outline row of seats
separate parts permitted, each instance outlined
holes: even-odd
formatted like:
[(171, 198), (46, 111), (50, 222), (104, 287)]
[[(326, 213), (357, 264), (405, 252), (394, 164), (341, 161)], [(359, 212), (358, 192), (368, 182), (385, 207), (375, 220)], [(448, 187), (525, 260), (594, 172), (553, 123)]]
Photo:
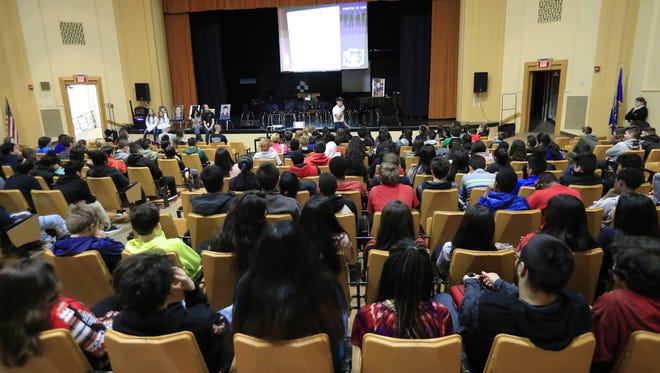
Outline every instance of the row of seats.
[[(153, 337), (130, 336), (109, 329), (104, 336), (109, 357), (114, 373), (188, 372), (209, 373), (193, 334), (188, 331)], [(456, 334), (440, 338), (417, 340), (391, 338), (368, 333), (364, 337), (360, 364), (362, 373), (424, 372), (428, 371), (454, 373), (462, 370), (461, 357), (461, 336)], [(325, 333), (287, 341), (267, 341), (238, 333), (233, 336), (235, 356), (233, 365), (237, 373), (254, 373), (267, 371), (272, 373), (307, 372), (332, 373), (333, 369), (329, 338)], [(484, 372), (524, 372), (532, 369), (538, 373), (566, 371), (588, 373), (596, 343), (594, 336), (591, 331), (575, 338), (571, 344), (561, 351), (551, 351), (538, 348), (529, 339), (505, 334), (497, 335), (492, 345)], [(20, 373), (26, 372), (83, 373), (92, 370), (81, 350), (68, 331), (60, 329), (43, 332), (40, 338), (43, 354), (30, 359), (25, 366), (10, 371)], [(655, 355), (660, 347), (660, 334), (643, 331), (637, 331), (632, 333), (613, 371), (618, 373), (649, 372), (657, 370)]]

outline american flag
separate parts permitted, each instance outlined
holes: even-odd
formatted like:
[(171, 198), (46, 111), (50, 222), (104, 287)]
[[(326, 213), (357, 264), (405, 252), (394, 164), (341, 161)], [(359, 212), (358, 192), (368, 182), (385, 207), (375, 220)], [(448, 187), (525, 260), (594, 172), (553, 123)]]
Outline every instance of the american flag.
[(19, 139), (17, 129), (14, 120), (13, 115), (11, 111), (8, 99), (6, 99), (6, 109), (7, 129), (8, 137), (12, 138), (13, 143), (17, 144), (19, 143)]

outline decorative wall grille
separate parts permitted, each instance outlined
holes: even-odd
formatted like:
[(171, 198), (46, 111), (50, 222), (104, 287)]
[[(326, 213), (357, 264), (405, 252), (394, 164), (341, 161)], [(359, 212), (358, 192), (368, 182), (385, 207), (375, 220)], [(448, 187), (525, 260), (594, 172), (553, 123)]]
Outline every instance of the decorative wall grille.
[(74, 22), (60, 22), (60, 30), (62, 39), (62, 43), (66, 45), (86, 45), (85, 41), (83, 25), (82, 23)]
[(561, 21), (562, 5), (563, 0), (539, 0), (538, 23), (542, 23), (557, 22)]

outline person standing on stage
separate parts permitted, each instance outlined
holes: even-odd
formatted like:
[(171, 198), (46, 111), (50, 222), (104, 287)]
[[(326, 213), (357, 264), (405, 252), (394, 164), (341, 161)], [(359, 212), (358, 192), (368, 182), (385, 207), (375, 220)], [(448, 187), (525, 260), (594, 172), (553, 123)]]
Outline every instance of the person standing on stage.
[(209, 108), (208, 104), (204, 104), (202, 107), (202, 123), (206, 131), (205, 136), (205, 141), (207, 144), (210, 143), (210, 136), (213, 131), (215, 124), (215, 116), (213, 112)]
[(336, 104), (333, 108), (332, 111), (335, 131), (341, 128), (351, 129), (346, 123), (344, 115), (345, 107), (343, 103), (343, 97), (336, 97)]

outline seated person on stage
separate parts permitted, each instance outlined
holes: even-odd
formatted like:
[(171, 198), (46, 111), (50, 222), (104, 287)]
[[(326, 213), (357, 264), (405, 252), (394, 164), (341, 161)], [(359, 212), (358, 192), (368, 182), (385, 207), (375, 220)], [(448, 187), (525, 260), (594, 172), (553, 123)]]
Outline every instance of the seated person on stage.
[(375, 212), (382, 211), (386, 204), (391, 200), (395, 199), (404, 202), (411, 210), (420, 205), (415, 192), (410, 186), (399, 183), (399, 169), (397, 165), (392, 163), (384, 162), (380, 164), (379, 174), (382, 184), (372, 188), (368, 199), (367, 210), (371, 215)]
[(99, 226), (99, 218), (96, 209), (90, 205), (82, 203), (70, 204), (65, 222), (71, 235), (64, 237), (54, 243), (51, 249), (54, 254), (59, 257), (66, 256), (72, 256), (87, 251), (93, 250), (98, 251), (110, 272), (112, 272), (121, 259), (121, 253), (124, 249), (124, 244), (107, 237), (103, 231), (103, 227)]
[(51, 138), (46, 136), (43, 136), (38, 139), (38, 146), (36, 150), (37, 153), (46, 153), (49, 151), (54, 150), (53, 148), (49, 146), (52, 140)]
[(228, 144), (228, 141), (226, 137), (222, 132), (222, 127), (219, 123), (214, 126), (214, 132), (211, 134), (210, 139), (211, 143), (219, 143)]
[(240, 173), (236, 176), (230, 179), (229, 186), (229, 191), (243, 191), (254, 190), (259, 188), (254, 172), (252, 172), (253, 166), (253, 159), (248, 155), (243, 155), (238, 158), (237, 163)]
[(30, 161), (24, 158), (23, 160), (18, 162), (15, 169), (15, 174), (7, 179), (4, 188), (6, 190), (20, 190), (29, 207), (34, 210), (34, 204), (31, 195), (31, 190), (42, 190), (41, 184), (31, 174), (35, 165)]
[(488, 173), (484, 170), (485, 166), (485, 159), (479, 155), (474, 155), (469, 160), (469, 173), (463, 176), (459, 190), (459, 204), (463, 209), (467, 208), (472, 188), (477, 187), (487, 187), (492, 185), (495, 180), (495, 174)]
[(602, 183), (601, 177), (594, 173), (597, 167), (597, 157), (592, 153), (583, 153), (576, 155), (574, 159), (575, 165), (571, 173), (562, 175), (560, 179), (561, 184), (566, 185), (598, 185)]
[(493, 215), (498, 210), (512, 210), (516, 211), (523, 210), (528, 210), (529, 206), (525, 198), (513, 193), (517, 180), (517, 176), (515, 172), (512, 168), (503, 168), (496, 175), (494, 184), (488, 187), (483, 196), (480, 197), (477, 204), (487, 207)]
[(209, 160), (205, 152), (198, 147), (198, 142), (196, 138), (190, 138), (189, 137), (188, 142), (189, 147), (182, 152), (187, 155), (194, 154), (198, 154), (200, 159), (201, 164), (204, 166), (208, 165), (209, 161)]
[(207, 167), (202, 171), (201, 178), (207, 193), (202, 195), (191, 198), (190, 202), (192, 206), (192, 213), (206, 216), (216, 214), (227, 213), (232, 204), (236, 195), (232, 192), (224, 193), (222, 191), (224, 181), (220, 169), (216, 167)]
[(660, 239), (646, 236), (634, 236), (618, 242), (614, 248), (617, 253), (615, 257), (612, 273), (615, 283), (614, 290), (606, 293), (596, 300), (592, 309), (592, 329), (596, 338), (596, 345), (592, 367), (592, 372), (609, 372), (619, 358), (630, 336), (633, 331), (641, 330), (660, 333)]
[(160, 213), (159, 208), (154, 204), (150, 203), (146, 203), (132, 208), (130, 214), (130, 219), (133, 230), (136, 234), (136, 238), (128, 241), (125, 248), (130, 254), (136, 254), (153, 251), (162, 252), (173, 251), (177, 253), (184, 270), (188, 276), (195, 278), (201, 274), (201, 258), (192, 248), (187, 245), (179, 238), (167, 239), (161, 229), (160, 222)]
[(154, 163), (158, 161), (159, 155), (158, 151), (152, 150), (151, 147), (151, 140), (150, 140), (146, 138), (142, 138), (144, 139), (140, 139), (136, 142), (141, 146), (143, 154), (146, 157), (153, 161)]
[(129, 146), (131, 154), (126, 162), (127, 166), (132, 167), (147, 167), (157, 185), (166, 185), (169, 191), (169, 200), (173, 200), (178, 197), (178, 193), (174, 177), (170, 176), (164, 176), (162, 172), (153, 161), (143, 154), (142, 148), (136, 143), (131, 143)]
[(284, 143), (280, 143), (280, 136), (278, 133), (274, 133), (270, 135), (271, 146), (269, 150), (273, 151), (278, 154), (283, 156), (285, 154), (289, 152), (288, 146)]
[(113, 226), (107, 213), (101, 204), (91, 192), (86, 181), (81, 178), (81, 171), (84, 163), (78, 161), (70, 161), (64, 167), (65, 175), (60, 177), (53, 187), (54, 190), (60, 190), (69, 205), (81, 202), (87, 204), (96, 211), (100, 223), (102, 224), (100, 229), (107, 233), (111, 233), (119, 230), (120, 226)]
[[(158, 336), (187, 330), (193, 333), (209, 371), (213, 372), (226, 371), (231, 363), (233, 356), (231, 325), (221, 314), (210, 308), (205, 294), (192, 279), (180, 268), (174, 267), (165, 255), (154, 253), (145, 253), (128, 257), (120, 263), (113, 275), (113, 286), (117, 295), (124, 307), (114, 318), (113, 329), (126, 334), (140, 336)], [(166, 300), (172, 291), (183, 291), (185, 303), (178, 302), (167, 305)]]
[(277, 153), (271, 150), (271, 143), (269, 139), (264, 137), (260, 140), (259, 144), (260, 152), (254, 153), (253, 157), (255, 160), (260, 159), (275, 159), (277, 165), (282, 165), (283, 163), (281, 159)]
[[(566, 244), (554, 237), (539, 233), (522, 250), (515, 263), (515, 275), (518, 287), (501, 279), (496, 273), (466, 274), (463, 278), (465, 293), (461, 304), (463, 345), (471, 371), (478, 372), (482, 371), (496, 335), (504, 333), (528, 338), (538, 347), (546, 350), (559, 351), (568, 346), (574, 338), (591, 330), (591, 318), (589, 306), (581, 295), (564, 288), (572, 274), (574, 266), (574, 254)], [(484, 291), (481, 284), (489, 289)]]
[(324, 141), (318, 141), (314, 146), (313, 152), (307, 156), (304, 161), (307, 165), (308, 164), (315, 166), (328, 166), (331, 159), (330, 157), (326, 156), (325, 152), (326, 150), (326, 145)]
[(289, 167), (289, 171), (293, 172), (298, 178), (302, 178), (310, 176), (319, 176), (320, 172), (318, 166), (306, 163), (303, 161), (305, 160), (304, 155), (300, 150), (296, 150), (291, 153), (291, 158), (293, 165)]
[(436, 157), (431, 162), (431, 175), (433, 176), (433, 180), (426, 181), (417, 187), (417, 196), (421, 203), (421, 201), (424, 190), (447, 190), (453, 188), (453, 183), (447, 179), (451, 166), (448, 160), (442, 157)]
[(616, 208), (618, 201), (620, 195), (626, 193), (634, 193), (644, 181), (644, 172), (638, 169), (629, 167), (621, 169), (616, 176), (616, 181), (613, 188), (612, 188), (600, 199), (593, 203), (592, 208), (602, 208), (604, 209), (601, 227), (603, 229), (609, 227), (613, 221)]
[(256, 172), (256, 176), (257, 182), (262, 191), (265, 192), (265, 197), (267, 201), (267, 209), (269, 214), (290, 214), (294, 220), (299, 217), (302, 209), (299, 203), (293, 198), (285, 196), (279, 193), (278, 187), (280, 176), (279, 172), (275, 165), (269, 163), (265, 163), (260, 166)]
[(328, 198), (333, 206), (335, 214), (346, 214), (353, 213), (357, 217), (357, 208), (352, 200), (348, 199), (336, 194), (337, 188), (337, 179), (330, 173), (322, 173), (319, 178), (319, 189), (320, 195)]
[(582, 201), (581, 194), (576, 190), (560, 184), (555, 175), (549, 172), (544, 172), (539, 175), (535, 186), (537, 190), (532, 193), (527, 199), (530, 209), (539, 209), (543, 211), (547, 206), (549, 200), (553, 197), (560, 194), (567, 194), (575, 197)]
[(348, 191), (359, 191), (364, 202), (366, 199), (366, 189), (364, 185), (361, 181), (355, 180), (346, 181), (347, 163), (346, 159), (342, 157), (334, 157), (329, 163), (329, 168), (330, 172), (334, 175), (337, 181), (337, 192)]

